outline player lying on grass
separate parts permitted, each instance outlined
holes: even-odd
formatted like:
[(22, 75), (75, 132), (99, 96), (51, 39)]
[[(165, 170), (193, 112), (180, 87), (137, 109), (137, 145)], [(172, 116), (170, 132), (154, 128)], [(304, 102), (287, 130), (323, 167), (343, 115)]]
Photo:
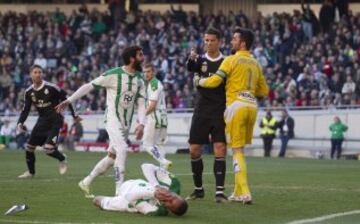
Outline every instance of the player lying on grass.
[(118, 196), (113, 197), (97, 196), (93, 199), (94, 204), (104, 210), (125, 212), (140, 213), (147, 215), (163, 216), (168, 214), (168, 210), (176, 215), (180, 216), (186, 213), (188, 207), (187, 202), (178, 195), (180, 192), (180, 184), (175, 176), (164, 169), (150, 164), (143, 164), (141, 167), (145, 177), (149, 181), (141, 180), (141, 179), (125, 181), (121, 187), (120, 187)]
[[(180, 183), (178, 179), (174, 175), (163, 168), (149, 163), (145, 163), (141, 165), (141, 168), (144, 176), (150, 185), (154, 187), (156, 186), (160, 186), (169, 190), (177, 194), (180, 194)], [(90, 189), (88, 188), (84, 188), (80, 181), (79, 185), (80, 189), (85, 193), (85, 197), (89, 198), (93, 198), (95, 196), (90, 193)]]

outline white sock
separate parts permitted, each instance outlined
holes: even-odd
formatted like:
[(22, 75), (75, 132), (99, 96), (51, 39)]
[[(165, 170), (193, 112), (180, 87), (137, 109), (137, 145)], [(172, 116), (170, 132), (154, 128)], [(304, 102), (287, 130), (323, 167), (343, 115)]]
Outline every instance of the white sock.
[(110, 158), (109, 156), (105, 156), (103, 159), (98, 162), (88, 176), (87, 176), (83, 179), (83, 183), (86, 185), (91, 185), (92, 181), (98, 176), (104, 174), (114, 163), (114, 159)]
[(117, 195), (119, 194), (118, 190), (119, 192), (120, 187), (124, 181), (125, 167), (125, 165), (127, 154), (126, 148), (122, 150), (116, 150), (116, 158), (114, 162), (115, 180), (115, 195)]
[(145, 147), (145, 150), (157, 161), (161, 164), (165, 162), (166, 160), (161, 152), (157, 146), (151, 146), (149, 147)]

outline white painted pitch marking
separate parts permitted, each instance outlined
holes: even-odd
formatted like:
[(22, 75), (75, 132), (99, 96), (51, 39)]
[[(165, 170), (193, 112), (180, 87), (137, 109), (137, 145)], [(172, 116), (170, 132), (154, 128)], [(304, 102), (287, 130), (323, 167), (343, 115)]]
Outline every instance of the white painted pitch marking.
[(310, 223), (319, 222), (335, 218), (339, 217), (352, 215), (356, 214), (360, 214), (360, 210), (355, 210), (351, 211), (345, 212), (331, 214), (322, 216), (309, 219), (296, 220), (291, 222), (286, 223), (288, 224), (305, 224)]
[(44, 221), (28, 220), (12, 220), (0, 219), (0, 222), (3, 223), (17, 223), (34, 224), (113, 224), (111, 223), (85, 223), (69, 222), (58, 222)]

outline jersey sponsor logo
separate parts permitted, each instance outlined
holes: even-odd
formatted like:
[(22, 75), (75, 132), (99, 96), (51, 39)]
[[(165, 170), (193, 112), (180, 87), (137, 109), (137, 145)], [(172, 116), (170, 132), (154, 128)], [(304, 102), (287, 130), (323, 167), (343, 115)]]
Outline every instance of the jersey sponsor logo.
[(121, 106), (124, 108), (128, 108), (132, 106), (133, 106), (133, 102), (135, 101), (135, 96), (133, 92), (129, 91), (126, 91), (121, 94)]
[[(41, 108), (47, 107), (51, 105), (51, 102), (46, 102), (45, 104), (44, 100), (39, 99), (36, 105), (36, 107)], [(34, 102), (36, 102), (35, 100)]]
[(208, 65), (206, 61), (202, 63), (201, 67), (201, 71), (204, 73), (208, 71)]
[(49, 90), (46, 88), (45, 87), (44, 93), (45, 95), (49, 94)]
[(35, 103), (36, 102), (36, 98), (34, 93), (32, 91), (31, 96), (31, 100)]

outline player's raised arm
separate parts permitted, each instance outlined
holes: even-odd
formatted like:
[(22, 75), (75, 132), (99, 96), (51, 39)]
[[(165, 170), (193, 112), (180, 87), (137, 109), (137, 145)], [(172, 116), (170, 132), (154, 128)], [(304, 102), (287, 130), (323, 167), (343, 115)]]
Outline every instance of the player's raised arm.
[(187, 61), (186, 66), (187, 66), (187, 70), (191, 72), (198, 72), (200, 71), (200, 67), (198, 61), (199, 56), (194, 48), (192, 48), (191, 51), (189, 58)]

